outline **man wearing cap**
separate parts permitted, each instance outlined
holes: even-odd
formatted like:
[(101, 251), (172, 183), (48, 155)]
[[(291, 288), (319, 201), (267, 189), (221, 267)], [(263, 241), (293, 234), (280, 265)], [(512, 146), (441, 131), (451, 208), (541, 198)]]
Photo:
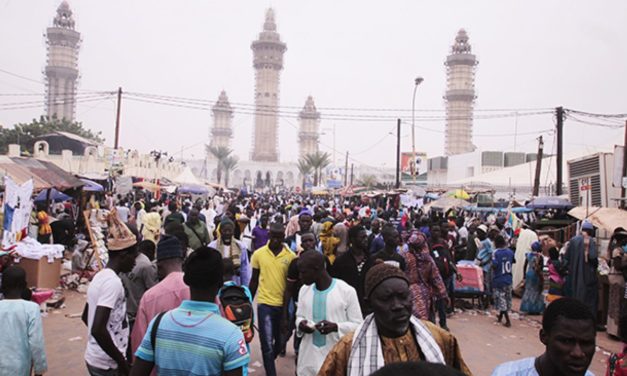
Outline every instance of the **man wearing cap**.
[(87, 293), (87, 301), (81, 318), (88, 328), (88, 340), (84, 356), (89, 374), (93, 376), (104, 375), (127, 375), (129, 371), (129, 364), (125, 356), (127, 350), (129, 335), (129, 324), (127, 319), (125, 291), (121, 280), (118, 274), (130, 272), (134, 267), (137, 254), (136, 237), (120, 219), (113, 213), (108, 217), (109, 227), (109, 237), (107, 243), (109, 260), (105, 268), (98, 272), (90, 283)]
[(484, 296), (482, 297), (484, 310), (488, 307), (492, 293), (492, 257), (494, 252), (494, 248), (492, 242), (488, 237), (488, 227), (484, 224), (482, 224), (477, 227), (476, 233), (478, 237), (474, 240), (477, 246), (477, 255), (475, 261), (476, 264), (483, 269)]
[(407, 278), (402, 270), (389, 264), (377, 264), (367, 272), (365, 286), (366, 296), (373, 311), (355, 331), (342, 337), (327, 356), (318, 374), (328, 376), (351, 376), (371, 374), (387, 364), (410, 361), (424, 361), (445, 364), (461, 371), (467, 375), (472, 375), (462, 358), (456, 338), (451, 334), (429, 322), (423, 321), (412, 316), (412, 298)]
[(174, 236), (164, 236), (159, 242), (157, 246), (157, 262), (158, 274), (161, 281), (144, 293), (140, 301), (134, 326), (131, 335), (131, 341), (133, 353), (134, 354), (146, 332), (149, 323), (158, 313), (173, 309), (179, 306), (183, 300), (189, 299), (190, 294), (189, 287), (183, 282), (183, 256), (186, 251), (184, 246), (178, 238)]
[(567, 267), (568, 271), (566, 278), (564, 291), (566, 296), (574, 298), (585, 304), (590, 308), (591, 312), (597, 312), (598, 290), (598, 279), (597, 275), (598, 259), (596, 244), (594, 237), (594, 228), (590, 222), (584, 221), (581, 228), (581, 233), (571, 239), (568, 243), (564, 257), (564, 263)]

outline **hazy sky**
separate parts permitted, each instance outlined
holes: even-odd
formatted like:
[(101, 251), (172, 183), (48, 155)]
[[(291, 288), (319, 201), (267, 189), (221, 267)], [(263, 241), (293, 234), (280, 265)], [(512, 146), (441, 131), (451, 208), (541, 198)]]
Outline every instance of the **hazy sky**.
[[(410, 117), (414, 77), (425, 77), (417, 95), (416, 103), (417, 114), (417, 129), (416, 147), (432, 156), (443, 154), (446, 75), (443, 63), (459, 28), (466, 28), (479, 63), (476, 76), (477, 110), (566, 107), (596, 113), (627, 113), (625, 94), (627, 83), (627, 1), (363, 1), (298, 1), (292, 0), (256, 1), (128, 1), (116, 0), (102, 1), (70, 0), (82, 41), (79, 59), (80, 91), (100, 90), (115, 91), (119, 85), (126, 91), (215, 101), (224, 88), (237, 111), (250, 112), (247, 106), (253, 103), (254, 75), (250, 45), (261, 31), (266, 7), (273, 6), (281, 39), (287, 44), (280, 86), (281, 111), (292, 112), (303, 106), (308, 95), (312, 95), (322, 114), (321, 150), (331, 152), (335, 124), (338, 159), (348, 149), (354, 162), (392, 167), (395, 156), (395, 116)], [(60, 0), (0, 0), (0, 125), (8, 126), (29, 120), (43, 113), (43, 72), (46, 54), (44, 31), (51, 23)], [(201, 158), (212, 120), (210, 111), (164, 106), (128, 100), (122, 102), (121, 146), (146, 151), (158, 149)], [(538, 132), (554, 127), (553, 115), (519, 116), (516, 127), (516, 117), (474, 120), (475, 144), (482, 149), (514, 150), (514, 133), (517, 127), (516, 150), (535, 151)], [(623, 130), (594, 127), (567, 120), (565, 127), (565, 153), (580, 149), (591, 150), (623, 142)], [(110, 146), (114, 141), (115, 99), (111, 98), (77, 105), (77, 119), (90, 129), (103, 132)], [(236, 113), (233, 120), (234, 130), (233, 148), (240, 157), (247, 160), (252, 144), (253, 115)], [(280, 119), (280, 158), (285, 161), (296, 160), (298, 121), (288, 115)], [(27, 102), (42, 99), (40, 108), (5, 110), (1, 104)], [(337, 118), (350, 115), (391, 117), (377, 121), (325, 120), (325, 115)], [(410, 126), (403, 125), (402, 150), (411, 150)], [(553, 135), (545, 132), (546, 152), (553, 150)], [(364, 109), (398, 109), (404, 111), (368, 111)], [(41, 97), (8, 94), (42, 93)], [(41, 83), (12, 76), (5, 72), (14, 73)], [(332, 108), (358, 108), (351, 112)], [(476, 116), (491, 114), (477, 111)]]

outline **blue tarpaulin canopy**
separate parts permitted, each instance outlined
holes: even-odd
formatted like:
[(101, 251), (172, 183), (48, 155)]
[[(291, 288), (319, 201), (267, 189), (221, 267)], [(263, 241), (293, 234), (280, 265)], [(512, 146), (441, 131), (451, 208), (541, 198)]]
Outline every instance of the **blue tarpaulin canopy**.
[(79, 179), (86, 184), (83, 187), (83, 191), (98, 192), (102, 192), (104, 191), (104, 187), (102, 185), (88, 179), (82, 178)]
[[(47, 197), (49, 197), (49, 200), (55, 202), (61, 202), (66, 201), (71, 199), (71, 197), (59, 191), (54, 188), (50, 188), (50, 189), (43, 190), (38, 194), (34, 200), (36, 202), (45, 202)], [(49, 196), (48, 195), (48, 191), (50, 191)]]
[(206, 194), (210, 193), (208, 187), (204, 186), (196, 185), (182, 185), (178, 187), (178, 193), (182, 193), (199, 194), (197, 195)]

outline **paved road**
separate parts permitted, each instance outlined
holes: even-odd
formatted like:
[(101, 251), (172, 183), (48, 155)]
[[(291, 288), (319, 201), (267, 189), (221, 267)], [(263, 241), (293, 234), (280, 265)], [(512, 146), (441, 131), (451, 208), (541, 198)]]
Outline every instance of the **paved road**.
[[(495, 324), (495, 316), (488, 316), (480, 312), (468, 311), (454, 315), (449, 320), (449, 326), (459, 341), (464, 358), (475, 375), (489, 375), (494, 367), (502, 362), (539, 354), (544, 350), (538, 338), (539, 324), (540, 317), (530, 317), (513, 320), (513, 328), (506, 328)], [(75, 376), (87, 374), (83, 359), (86, 337), (86, 328), (80, 319), (67, 317), (72, 314), (81, 313), (85, 299), (84, 294), (66, 291), (66, 308), (50, 311), (44, 319), (44, 328), (49, 367), (48, 375), (71, 375)], [(590, 369), (597, 375), (604, 375), (607, 355), (603, 352), (621, 350), (620, 342), (609, 339), (605, 333), (599, 333), (597, 337), (598, 349)], [(289, 376), (294, 375), (294, 354), (288, 350), (287, 357), (277, 359), (277, 369), (280, 375)], [(258, 341), (253, 341), (252, 346), (252, 359), (250, 370), (252, 375), (264, 375)]]

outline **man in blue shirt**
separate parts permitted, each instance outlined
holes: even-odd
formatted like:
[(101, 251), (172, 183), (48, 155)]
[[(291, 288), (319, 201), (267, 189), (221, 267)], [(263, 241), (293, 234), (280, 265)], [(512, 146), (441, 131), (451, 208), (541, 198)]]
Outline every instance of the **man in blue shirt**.
[(496, 308), (499, 312), (498, 319), (499, 324), (505, 316), (505, 327), (511, 327), (511, 323), (509, 318), (508, 311), (511, 310), (512, 302), (512, 265), (515, 261), (514, 254), (512, 250), (508, 248), (505, 240), (503, 236), (497, 235), (495, 239), (495, 245), (497, 249), (494, 254), (493, 261), (494, 276), (493, 281), (493, 287), (494, 303)]
[(137, 362), (133, 367), (131, 376), (148, 375), (155, 366), (158, 374), (184, 374), (240, 376), (249, 362), (249, 353), (241, 329), (221, 316), (219, 308), (214, 302), (223, 281), (222, 258), (217, 250), (202, 246), (190, 255), (184, 265), (184, 281), (190, 288), (190, 300), (184, 300), (178, 308), (159, 315), (151, 322), (139, 348), (136, 353)]

